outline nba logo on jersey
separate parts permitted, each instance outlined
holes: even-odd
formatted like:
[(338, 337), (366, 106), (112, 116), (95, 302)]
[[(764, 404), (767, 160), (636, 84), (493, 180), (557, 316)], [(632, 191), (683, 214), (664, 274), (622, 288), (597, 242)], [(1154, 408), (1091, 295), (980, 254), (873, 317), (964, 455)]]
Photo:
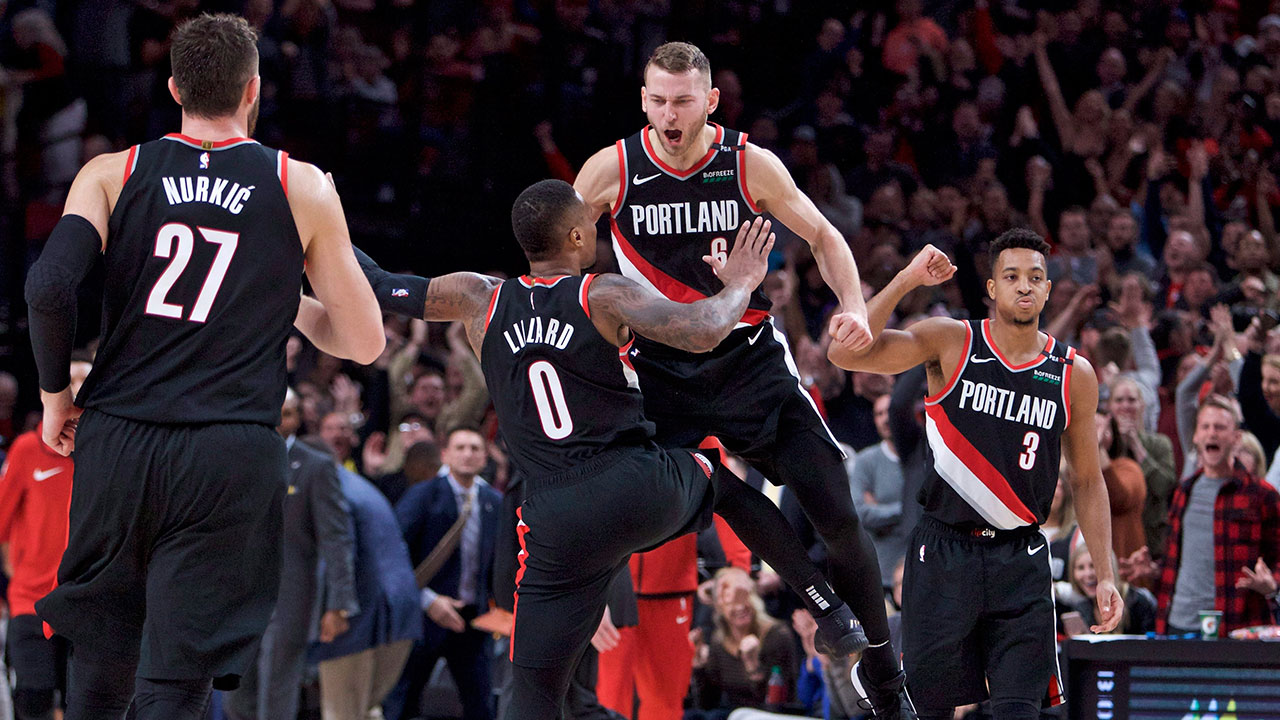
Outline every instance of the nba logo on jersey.
[(199, 168), (202, 170), (208, 169), (210, 161), (210, 156), (208, 152), (203, 152), (199, 157)]
[(407, 289), (399, 288), (393, 289), (392, 293), (391, 293), (393, 297), (408, 297), (409, 294)]

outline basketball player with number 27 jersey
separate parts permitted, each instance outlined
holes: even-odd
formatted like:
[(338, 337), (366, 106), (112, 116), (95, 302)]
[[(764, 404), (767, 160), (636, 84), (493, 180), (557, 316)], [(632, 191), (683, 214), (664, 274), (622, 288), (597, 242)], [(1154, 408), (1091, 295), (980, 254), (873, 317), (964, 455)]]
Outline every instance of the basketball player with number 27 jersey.
[[(995, 307), (991, 317), (982, 321), (929, 318), (900, 331), (883, 329), (894, 308), (907, 292), (949, 280), (956, 270), (945, 254), (928, 245), (867, 306), (876, 341), (864, 351), (852, 352), (833, 346), (828, 356), (838, 367), (894, 375), (923, 362), (927, 371), (926, 432), (932, 467), (921, 493), (925, 511), (908, 544), (903, 591), (903, 652), (909, 696), (921, 720), (951, 718), (954, 707), (990, 698), (996, 720), (1039, 718), (1041, 706), (1061, 703), (1063, 691), (1056, 662), (1055, 619), (1047, 541), (1038, 530), (1048, 513), (1057, 483), (1061, 450), (1072, 468), (1072, 490), (1085, 542), (1092, 548), (1111, 548), (1109, 504), (1100, 468), (1094, 424), (1098, 381), (1088, 361), (1038, 328), (1051, 286), (1045, 265), (1050, 246), (1031, 230), (1013, 229), (991, 244), (992, 272), (986, 287)], [(1117, 625), (1124, 609), (1109, 563), (1099, 563), (1096, 632), (1107, 632)], [(860, 665), (853, 668), (853, 682), (862, 690), (867, 683)]]
[[(76, 451), (67, 548), (57, 573), (58, 587), (35, 605), (38, 616), (72, 643), (66, 720), (121, 719), (132, 702), (139, 720), (203, 718), (212, 686), (235, 688), (273, 611), (279, 582), (285, 467), (285, 443), (275, 432), (285, 391), (285, 342), (294, 323), (324, 351), (364, 363), (373, 362), (385, 346), (379, 309), (351, 250), (341, 206), (332, 185), (318, 169), (250, 140), (260, 87), (255, 33), (243, 18), (203, 14), (174, 30), (170, 92), (183, 109), (181, 132), (116, 153), (95, 157), (78, 173), (62, 217), (28, 276), (26, 293), (44, 410), (43, 439), (61, 455)], [(67, 385), (79, 285), (100, 256), (106, 267), (102, 338), (94, 368), (76, 398)], [(303, 264), (319, 300), (298, 314)]]

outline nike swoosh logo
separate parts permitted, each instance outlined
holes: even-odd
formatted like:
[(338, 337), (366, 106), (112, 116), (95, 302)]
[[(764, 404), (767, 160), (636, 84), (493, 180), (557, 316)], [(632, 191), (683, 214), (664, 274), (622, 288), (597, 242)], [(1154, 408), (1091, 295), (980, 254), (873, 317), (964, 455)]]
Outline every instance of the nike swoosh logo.
[(689, 616), (679, 616), (675, 618), (675, 624), (683, 624), (689, 621)]
[(1033, 549), (1028, 546), (1027, 551), (1028, 555), (1034, 555), (1047, 546), (1043, 544), (1042, 545)]
[(990, 362), (995, 360), (995, 358), (980, 358), (973, 354), (970, 359), (971, 362), (976, 363), (983, 363)]
[(633, 176), (633, 184), (637, 186), (641, 185), (647, 182), (660, 176), (661, 172), (644, 178), (642, 178), (637, 174)]
[(754, 345), (762, 333), (764, 328), (762, 324), (761, 326), (753, 336), (749, 340), (749, 345)]
[(37, 482), (41, 482), (49, 478), (62, 472), (65, 468), (58, 467), (46, 470), (36, 470), (33, 474), (33, 479)]

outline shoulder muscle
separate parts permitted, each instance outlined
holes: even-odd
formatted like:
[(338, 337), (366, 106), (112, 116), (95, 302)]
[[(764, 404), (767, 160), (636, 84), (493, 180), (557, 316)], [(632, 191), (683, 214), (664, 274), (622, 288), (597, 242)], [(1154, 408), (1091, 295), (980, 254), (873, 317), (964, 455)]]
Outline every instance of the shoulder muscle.
[(619, 172), (620, 166), (616, 144), (603, 148), (590, 157), (584, 164), (574, 182), (574, 186), (594, 212), (601, 213), (611, 210), (616, 199), (620, 187)]

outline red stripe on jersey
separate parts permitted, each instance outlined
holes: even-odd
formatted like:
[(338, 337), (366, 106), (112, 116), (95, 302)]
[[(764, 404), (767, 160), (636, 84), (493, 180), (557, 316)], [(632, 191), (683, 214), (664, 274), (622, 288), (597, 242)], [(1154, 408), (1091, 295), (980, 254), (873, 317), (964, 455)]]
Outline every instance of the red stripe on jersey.
[(496, 308), (496, 304), (501, 290), (501, 283), (494, 290), (488, 308), (484, 326), (486, 333), (494, 314)]
[(279, 153), (279, 162), (278, 175), (281, 181), (283, 190), (287, 199), (288, 193), (288, 153), (282, 150)]
[(738, 181), (741, 193), (745, 201), (753, 212), (759, 214), (762, 212), (751, 196), (748, 188), (746, 176), (746, 150), (745, 146), (747, 141), (748, 133), (741, 133), (739, 143), (744, 147), (737, 153)]
[(135, 166), (138, 147), (137, 145), (133, 145), (130, 149), (126, 162), (126, 165), (123, 177), (122, 184), (126, 184), (133, 171)]
[(926, 405), (925, 411), (934, 422), (945, 445), (966, 468), (986, 486), (1009, 511), (1028, 524), (1034, 524), (1036, 520), (1035, 516), (1016, 495), (1009, 483), (981, 452), (976, 449), (950, 421), (941, 405)]
[(1062, 690), (1057, 675), (1057, 670), (1051, 676), (1048, 691), (1048, 696), (1049, 706), (1055, 706), (1063, 704), (1064, 700), (1062, 696)]
[(610, 222), (613, 235), (619, 247), (627, 258), (646, 279), (666, 297), (676, 302), (691, 303), (706, 297), (701, 293), (679, 281), (654, 266), (641, 255), (630, 243), (621, 232), (616, 220), (611, 218)]
[(1074, 360), (1076, 353), (1075, 348), (1069, 347), (1067, 352), (1066, 361), (1064, 364), (1062, 386), (1063, 401), (1065, 409), (1065, 423), (1064, 427), (1070, 427), (1071, 415), (1070, 388), (1072, 370), (1074, 366)]
[(969, 355), (972, 349), (972, 327), (969, 322), (965, 322), (966, 338), (964, 350), (958, 363), (950, 379), (944, 387), (937, 393), (924, 399), (926, 403), (935, 403), (945, 396), (955, 385), (962, 373), (967, 363)]
[(618, 157), (619, 188), (617, 197), (611, 210), (612, 215), (616, 215), (622, 207), (624, 201), (627, 188), (626, 165), (626, 156), (623, 140), (618, 140), (615, 145)]
[(207, 141), (200, 140), (180, 133), (169, 133), (163, 137), (180, 140), (206, 149), (218, 149), (235, 144), (246, 142), (255, 142), (251, 138), (239, 137), (234, 137), (219, 141), (207, 142), (208, 148), (205, 147)]
[(526, 570), (526, 559), (528, 555), (525, 537), (529, 530), (528, 526), (522, 519), (522, 507), (518, 507), (516, 511), (518, 521), (517, 528), (517, 536), (520, 549), (518, 555), (518, 568), (515, 577), (513, 599), (512, 624), (510, 636), (509, 660), (514, 662), (514, 647), (516, 639), (516, 619), (518, 612), (519, 592), (520, 584)]
[(586, 274), (580, 288), (580, 304), (583, 309), (589, 320), (591, 316), (588, 301), (588, 289), (595, 276), (594, 274)]
[[(648, 125), (641, 134), (643, 148), (650, 160), (662, 170), (681, 179), (687, 179), (710, 163), (718, 151), (716, 147), (709, 148), (707, 153), (700, 160), (687, 170), (681, 171), (663, 162), (654, 150), (649, 137), (649, 131), (653, 127)], [(713, 142), (717, 146), (722, 142), (724, 131), (723, 127), (715, 123), (709, 123), (717, 130)]]
[(536, 286), (553, 287), (560, 281), (569, 276), (565, 275), (557, 276), (551, 278), (535, 277), (524, 275), (519, 277), (519, 281), (527, 288), (532, 288)]
[(1016, 365), (1010, 362), (1003, 354), (995, 342), (990, 331), (990, 319), (984, 319), (982, 323), (982, 327), (984, 338), (993, 351), (1007, 369), (1015, 371), (1027, 369), (1042, 362), (1048, 354), (1052, 351), (1054, 343), (1052, 336), (1048, 336), (1046, 344), (1041, 354), (1029, 361), (1020, 365)]
[(631, 339), (624, 345), (619, 348), (619, 358), (623, 365), (634, 372), (634, 367), (630, 359), (630, 355), (629, 354), (635, 340), (635, 335), (632, 333)]

